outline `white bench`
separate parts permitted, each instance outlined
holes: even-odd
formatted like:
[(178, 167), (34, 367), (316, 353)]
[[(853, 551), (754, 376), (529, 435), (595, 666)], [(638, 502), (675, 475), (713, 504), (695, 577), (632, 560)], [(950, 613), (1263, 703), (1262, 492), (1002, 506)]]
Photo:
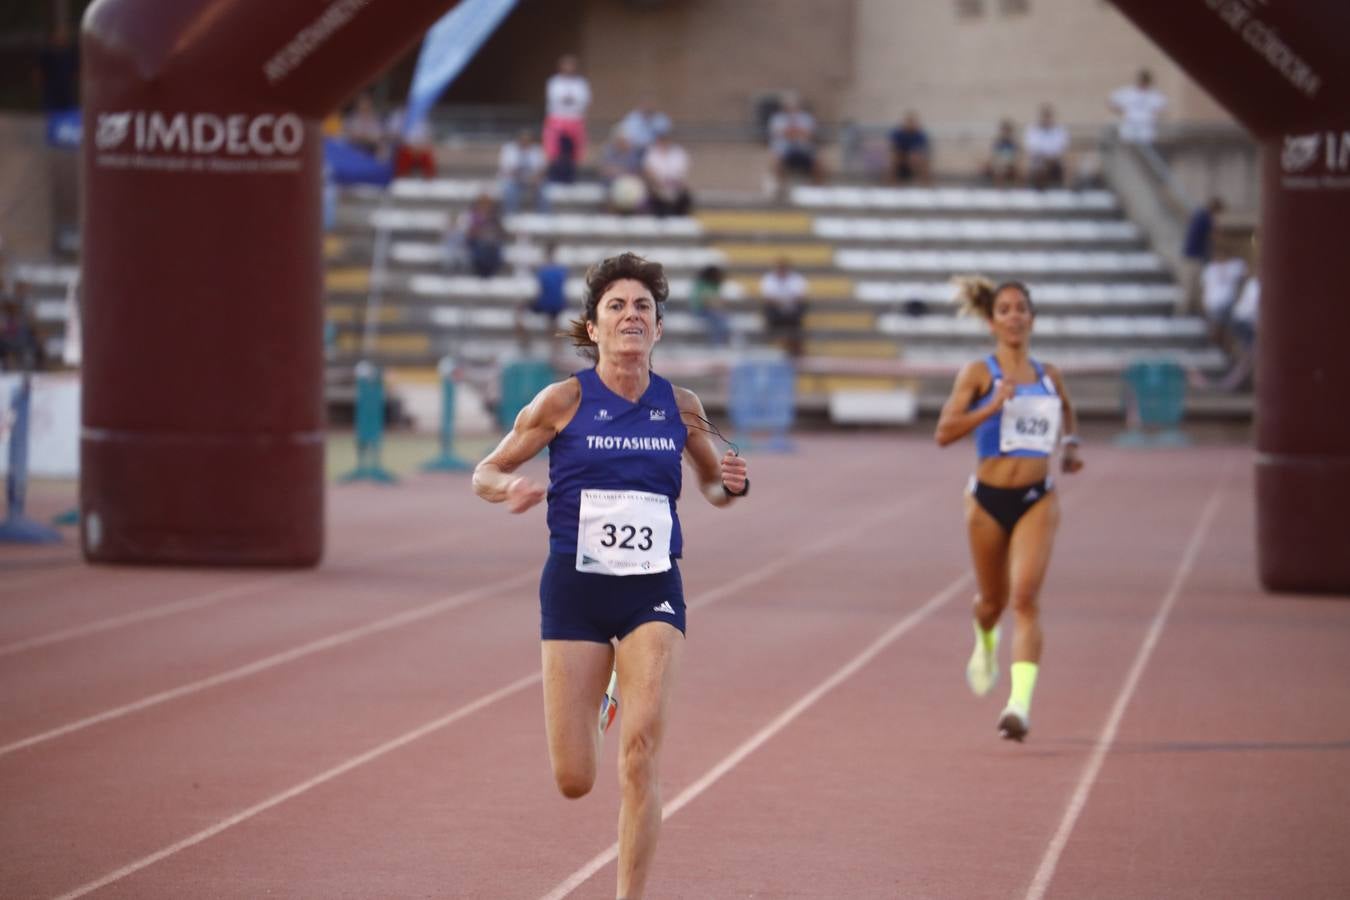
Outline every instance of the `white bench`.
[(790, 202), (796, 207), (814, 208), (891, 209), (936, 210), (1114, 211), (1117, 207), (1116, 197), (1110, 191), (1098, 190), (1077, 191), (1065, 190), (1036, 191), (1027, 189), (1002, 190), (958, 187), (946, 188), (900, 188), (841, 186), (831, 187), (795, 186), (790, 193)]
[(920, 250), (916, 251), (865, 249), (837, 249), (834, 256), (836, 266), (844, 270), (881, 271), (923, 271), (1023, 273), (1030, 272), (1111, 272), (1151, 273), (1163, 271), (1165, 267), (1160, 257), (1150, 252), (1085, 252), (1071, 251), (1049, 252), (951, 251)]
[(828, 410), (831, 422), (838, 424), (854, 424), (858, 425), (875, 424), (909, 424), (915, 421), (918, 411), (917, 393), (912, 389), (903, 388), (890, 390), (836, 390), (829, 393)]

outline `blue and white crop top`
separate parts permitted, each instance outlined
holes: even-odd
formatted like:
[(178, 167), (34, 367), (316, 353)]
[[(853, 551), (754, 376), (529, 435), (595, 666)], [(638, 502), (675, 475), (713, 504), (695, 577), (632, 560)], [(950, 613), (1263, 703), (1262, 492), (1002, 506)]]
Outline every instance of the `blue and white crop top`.
[[(979, 460), (999, 456), (1034, 458), (1047, 458), (1050, 453), (1024, 449), (1001, 452), (1000, 445), (1002, 427), (1003, 409), (976, 426), (975, 432), (977, 455)], [(1059, 397), (1052, 380), (1038, 361), (1030, 359), (1038, 379), (1035, 383), (1015, 385), (1014, 396), (1040, 396)], [(978, 409), (991, 402), (995, 383), (1004, 377), (999, 364), (994, 354), (989, 354), (985, 361), (992, 377), (990, 389), (970, 405), (970, 410)]]

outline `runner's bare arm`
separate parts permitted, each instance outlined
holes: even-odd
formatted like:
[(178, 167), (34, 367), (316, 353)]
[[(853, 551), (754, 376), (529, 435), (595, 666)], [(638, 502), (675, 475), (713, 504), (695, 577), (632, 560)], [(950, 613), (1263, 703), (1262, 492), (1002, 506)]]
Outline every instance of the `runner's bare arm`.
[(698, 478), (701, 491), (707, 500), (715, 506), (725, 506), (732, 502), (736, 494), (744, 493), (748, 478), (746, 461), (729, 450), (720, 458), (712, 435), (696, 426), (703, 425), (702, 418), (706, 418), (705, 410), (697, 395), (687, 389), (676, 387), (675, 392), (682, 419), (686, 424), (688, 436), (685, 447), (685, 456)]
[(1061, 399), (1063, 424), (1062, 433), (1068, 440), (1064, 441), (1063, 454), (1060, 467), (1067, 473), (1077, 472), (1085, 465), (1080, 456), (1076, 437), (1077, 431), (1076, 414), (1070, 396), (1059, 369), (1055, 366), (1047, 363), (1045, 369), (1055, 386), (1057, 392)]
[(492, 503), (508, 502), (511, 512), (522, 512), (541, 501), (546, 493), (546, 488), (532, 479), (512, 474), (522, 465), (543, 449), (570, 420), (580, 402), (580, 387), (576, 379), (570, 378), (543, 389), (518, 415), (513, 427), (494, 450), (477, 465), (473, 477), (473, 489), (477, 495)]
[(1013, 394), (1014, 386), (1006, 382), (999, 383), (995, 394), (990, 403), (976, 410), (971, 410), (970, 406), (986, 389), (990, 371), (984, 362), (977, 360), (966, 364), (957, 375), (952, 392), (942, 408), (935, 433), (935, 439), (939, 446), (946, 446), (960, 439), (972, 431), (982, 422), (1000, 410), (1003, 404)]

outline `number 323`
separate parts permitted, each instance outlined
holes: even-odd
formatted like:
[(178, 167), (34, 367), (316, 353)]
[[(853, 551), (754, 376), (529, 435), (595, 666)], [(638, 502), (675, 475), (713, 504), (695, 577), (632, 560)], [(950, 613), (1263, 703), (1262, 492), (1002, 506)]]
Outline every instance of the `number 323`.
[[(652, 549), (653, 530), (649, 527), (636, 528), (630, 525), (617, 526), (611, 523), (606, 523), (602, 526), (606, 536), (601, 541), (601, 545), (607, 548), (616, 546), (622, 549), (645, 551)], [(633, 540), (641, 533), (641, 541), (634, 546)], [(624, 533), (623, 539), (619, 538), (620, 531)]]

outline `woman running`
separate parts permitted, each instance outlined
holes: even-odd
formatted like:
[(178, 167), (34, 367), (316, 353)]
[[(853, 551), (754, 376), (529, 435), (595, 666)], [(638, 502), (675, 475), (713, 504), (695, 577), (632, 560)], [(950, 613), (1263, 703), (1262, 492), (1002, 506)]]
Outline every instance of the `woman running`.
[(1058, 368), (1032, 358), (1029, 346), (1035, 312), (1028, 287), (1017, 281), (996, 285), (984, 278), (958, 279), (961, 309), (984, 317), (996, 342), (994, 352), (962, 367), (939, 418), (935, 438), (943, 447), (974, 431), (979, 465), (968, 486), (965, 508), (969, 540), (979, 592), (974, 605), (975, 646), (967, 667), (968, 684), (977, 697), (987, 694), (998, 680), (998, 622), (1011, 601), (1014, 619), (1010, 698), (996, 726), (1002, 737), (1022, 742), (1029, 730), (1031, 702), (1042, 651), (1038, 601), (1059, 520), (1059, 507), (1049, 472), (1051, 456), (1058, 444), (1063, 447), (1062, 468), (1067, 474), (1081, 470), (1074, 410)]
[[(615, 680), (625, 710), (620, 725), (619, 773), (621, 785), (617, 897), (634, 899), (642, 897), (662, 820), (657, 768), (668, 706), (683, 647), (685, 607), (679, 568), (682, 538), (676, 503), (681, 491), (681, 459), (689, 461), (705, 499), (719, 508), (748, 493), (747, 465), (734, 451), (718, 457), (697, 395), (673, 385), (650, 370), (652, 350), (662, 333), (662, 307), (669, 290), (662, 266), (627, 253), (604, 260), (587, 272), (585, 313), (571, 323), (570, 337), (596, 365), (542, 390), (517, 417), (512, 430), (473, 473), (477, 495), (519, 514), (546, 498), (551, 550), (540, 578), (542, 661), (547, 738), (553, 771), (559, 790), (570, 799), (586, 795), (594, 784), (601, 737), (613, 718)], [(546, 446), (550, 449), (548, 486), (514, 472)]]

